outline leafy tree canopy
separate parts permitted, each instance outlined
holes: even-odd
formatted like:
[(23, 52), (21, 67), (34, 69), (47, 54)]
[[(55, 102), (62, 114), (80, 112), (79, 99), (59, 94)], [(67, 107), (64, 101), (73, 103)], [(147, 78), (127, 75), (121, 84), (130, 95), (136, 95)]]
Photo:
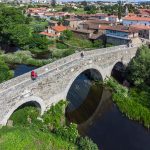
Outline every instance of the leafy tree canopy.
[(22, 45), (27, 43), (25, 42), (28, 42), (27, 38), (32, 35), (27, 25), (29, 21), (28, 17), (25, 17), (23, 13), (20, 9), (11, 7), (7, 7), (2, 5), (1, 7), (0, 5), (0, 35), (1, 43), (5, 43), (7, 45), (13, 44), (16, 45)]
[(139, 85), (144, 83), (150, 85), (150, 49), (146, 46), (142, 46), (138, 51), (136, 56), (133, 59), (129, 65), (127, 69), (128, 71), (128, 76), (129, 80), (133, 81), (135, 85)]
[(9, 79), (13, 77), (13, 72), (11, 70), (10, 71), (8, 66), (0, 57), (0, 83)]

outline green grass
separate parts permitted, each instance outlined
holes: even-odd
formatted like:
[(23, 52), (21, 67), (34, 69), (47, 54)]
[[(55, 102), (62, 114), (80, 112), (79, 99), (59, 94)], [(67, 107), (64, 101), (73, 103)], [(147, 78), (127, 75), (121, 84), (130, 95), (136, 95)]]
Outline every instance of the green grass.
[(39, 66), (39, 67), (52, 62), (54, 60), (50, 59), (37, 59), (33, 58), (33, 56), (30, 51), (20, 51), (13, 53), (1, 54), (0, 57), (1, 58), (7, 63), (10, 64), (25, 64), (30, 65)]
[(93, 47), (93, 43), (90, 41), (86, 39), (82, 39), (74, 36), (69, 40), (65, 40), (65, 43), (71, 45), (73, 47), (86, 48), (92, 48)]
[(15, 127), (12, 128), (4, 127), (1, 129), (0, 130), (0, 149), (3, 150), (24, 150), (28, 149), (33, 150), (74, 150), (78, 148), (73, 144), (68, 142), (67, 142), (56, 136), (50, 133), (42, 132), (42, 131), (31, 128)]
[(84, 8), (79, 8), (73, 11), (72, 12), (72, 13), (79, 14), (86, 14), (88, 12), (84, 11)]

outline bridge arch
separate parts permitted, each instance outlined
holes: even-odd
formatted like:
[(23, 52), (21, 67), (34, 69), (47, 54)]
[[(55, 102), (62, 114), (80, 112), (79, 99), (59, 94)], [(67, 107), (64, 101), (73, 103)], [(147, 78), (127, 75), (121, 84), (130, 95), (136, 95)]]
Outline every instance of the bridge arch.
[(33, 96), (23, 99), (17, 103), (13, 106), (12, 107), (7, 113), (4, 117), (1, 123), (2, 125), (6, 125), (8, 120), (9, 120), (10, 117), (15, 111), (16, 110), (23, 105), (30, 102), (34, 103), (35, 105), (40, 107), (40, 115), (44, 115), (43, 114), (46, 109), (45, 103), (44, 102), (41, 98)]
[(112, 66), (112, 68), (110, 74), (110, 75), (115, 78), (118, 82), (122, 83), (124, 79), (124, 75), (126, 75), (124, 73), (126, 66), (123, 61), (118, 61), (120, 60), (116, 61)]
[(67, 95), (69, 91), (69, 90), (71, 87), (73, 83), (80, 74), (87, 70), (93, 69), (94, 70), (98, 72), (102, 79), (102, 82), (105, 78), (105, 74), (102, 68), (96, 65), (92, 64), (89, 65), (81, 67), (77, 72), (76, 72), (72, 75), (71, 79), (68, 84), (65, 90), (65, 93), (64, 98), (67, 99)]

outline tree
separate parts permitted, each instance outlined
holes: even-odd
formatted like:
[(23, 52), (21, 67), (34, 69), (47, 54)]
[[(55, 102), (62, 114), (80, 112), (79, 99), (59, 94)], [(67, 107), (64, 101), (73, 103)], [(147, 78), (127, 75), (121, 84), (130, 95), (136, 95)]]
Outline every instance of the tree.
[(6, 63), (0, 58), (0, 83), (9, 79), (13, 77), (14, 73), (13, 75), (13, 71), (11, 71)]
[(29, 40), (26, 39), (30, 36), (31, 33), (29, 31), (29, 27), (27, 27), (27, 25), (29, 22), (28, 17), (25, 17), (20, 9), (15, 8), (11, 7), (7, 7), (2, 5), (1, 7), (0, 5), (0, 44), (5, 46), (2, 47), (8, 46), (12, 44), (17, 45), (17, 46), (20, 45), (27, 44), (25, 43)]
[(118, 3), (118, 15), (119, 21), (121, 19), (122, 15), (122, 4), (120, 0)]
[(48, 52), (48, 46), (50, 43), (50, 41), (46, 38), (47, 37), (42, 35), (36, 34), (34, 34), (32, 38), (30, 40), (29, 48), (32, 50), (30, 51), (37, 54), (41, 53), (45, 53)]
[(91, 5), (88, 5), (84, 7), (84, 11), (87, 11), (88, 14), (92, 14), (96, 13), (96, 9), (97, 10), (95, 6)]
[(52, 0), (51, 3), (51, 4), (54, 8), (56, 5), (56, 0)]
[(144, 83), (150, 85), (150, 49), (146, 46), (142, 46), (137, 52), (136, 56), (133, 59), (130, 63), (127, 69), (128, 76), (129, 80), (133, 82), (135, 85), (139, 85)]
[(81, 5), (86, 6), (87, 6), (87, 1), (83, 1), (82, 0)]
[(72, 35), (73, 37), (73, 32), (69, 30), (65, 30), (64, 32), (63, 30), (62, 37), (63, 37), (68, 40), (71, 39)]
[(28, 44), (31, 36), (31, 31), (29, 27), (27, 25), (23, 24), (18, 24), (16, 25), (11, 27), (7, 30), (10, 35), (10, 39), (14, 45), (17, 45), (22, 46)]

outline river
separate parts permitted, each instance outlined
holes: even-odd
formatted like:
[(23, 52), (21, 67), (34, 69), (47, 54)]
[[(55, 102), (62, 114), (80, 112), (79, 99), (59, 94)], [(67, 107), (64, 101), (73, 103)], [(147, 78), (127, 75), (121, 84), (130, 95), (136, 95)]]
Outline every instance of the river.
[(112, 100), (112, 95), (110, 91), (103, 87), (99, 85), (93, 85), (91, 81), (85, 76), (82, 73), (74, 82), (71, 87), (68, 94), (68, 98), (70, 103), (67, 109), (66, 115), (69, 121), (77, 123), (79, 132), (83, 136), (87, 136), (91, 138), (98, 146), (100, 150), (150, 150), (150, 132), (140, 124), (137, 122), (130, 120), (122, 114)]
[(38, 67), (32, 66), (21, 64), (20, 64), (18, 65), (13, 66), (13, 68), (12, 68), (14, 72), (14, 77), (16, 77), (23, 74), (33, 70), (37, 68)]

